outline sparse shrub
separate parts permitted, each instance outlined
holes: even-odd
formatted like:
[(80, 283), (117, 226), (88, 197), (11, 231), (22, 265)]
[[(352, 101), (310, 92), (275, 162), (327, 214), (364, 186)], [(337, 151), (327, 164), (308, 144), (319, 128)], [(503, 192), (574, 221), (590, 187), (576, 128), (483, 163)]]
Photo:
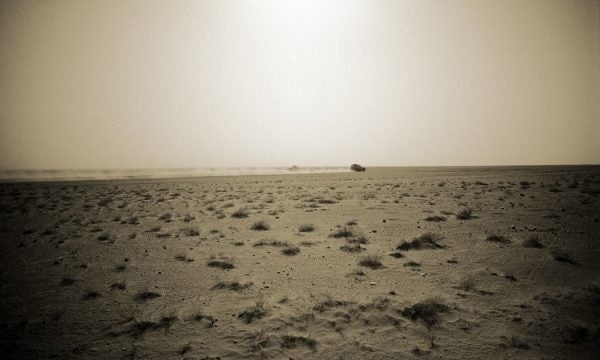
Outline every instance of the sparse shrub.
[(403, 264), (404, 267), (417, 267), (421, 266), (421, 264), (417, 262), (413, 261), (409, 261)]
[(263, 239), (253, 244), (254, 247), (268, 246), (279, 247), (284, 247), (291, 246), (288, 242), (277, 240), (265, 240)]
[(73, 278), (68, 277), (64, 277), (61, 281), (60, 285), (63, 286), (69, 286), (76, 282), (75, 281)]
[(302, 336), (288, 335), (283, 335), (282, 338), (281, 347), (286, 349), (290, 349), (295, 348), (300, 346), (304, 346), (314, 351), (317, 345), (317, 341), (311, 338)]
[(191, 237), (200, 235), (200, 231), (195, 228), (190, 227), (186, 227), (181, 230), (183, 234), (183, 235)]
[(526, 343), (518, 338), (514, 336), (512, 336), (510, 340), (510, 346), (512, 347), (521, 349), (526, 350), (530, 348), (530, 346)]
[(405, 250), (403, 251), (412, 250), (435, 249), (445, 248), (445, 247), (437, 242), (443, 239), (443, 236), (431, 232), (427, 232), (415, 238), (409, 242), (405, 241), (396, 247), (397, 250)]
[(503, 244), (508, 244), (512, 242), (509, 239), (502, 235), (492, 234), (493, 235), (489, 235), (486, 239), (486, 241), (498, 243)]
[(561, 262), (566, 263), (573, 265), (577, 265), (577, 264), (572, 258), (570, 254), (562, 250), (556, 249), (551, 251), (551, 254), (554, 260)]
[(270, 227), (266, 222), (262, 221), (257, 221), (259, 222), (255, 222), (251, 227), (251, 230), (260, 231), (266, 231), (270, 229)]
[(379, 269), (384, 267), (381, 261), (381, 256), (369, 255), (364, 257), (358, 262), (358, 265), (370, 268), (376, 270), (374, 269)]
[(227, 270), (232, 269), (235, 267), (231, 262), (224, 260), (223, 260), (212, 259), (207, 262), (207, 266)]
[(188, 255), (184, 254), (179, 254), (175, 256), (175, 259), (179, 261), (188, 262), (192, 262), (195, 260), (186, 256)]
[(448, 306), (434, 299), (428, 299), (412, 306), (404, 309), (401, 312), (402, 315), (409, 318), (414, 321), (420, 320), (428, 326), (426, 327), (431, 327), (439, 322), (439, 314), (449, 312), (450, 310)]
[(178, 352), (180, 355), (184, 355), (192, 350), (192, 349), (191, 345), (187, 344), (183, 346)]
[(360, 252), (366, 250), (365, 248), (361, 247), (359, 243), (354, 243), (356, 244), (350, 244), (344, 245), (340, 247), (341, 250), (346, 252), (353, 253)]
[(477, 290), (476, 289), (476, 284), (477, 286), (476, 280), (473, 276), (470, 276), (466, 277), (461, 280), (456, 288), (465, 291), (469, 292)]
[(313, 232), (315, 228), (313, 227), (315, 226), (307, 224), (305, 225), (301, 225), (299, 228), (299, 232)]
[(160, 215), (158, 219), (162, 221), (169, 222), (170, 222), (172, 218), (172, 214), (168, 213), (164, 213), (166, 214)]
[(368, 242), (368, 241), (365, 236), (361, 235), (359, 236), (355, 236), (346, 238), (346, 241), (350, 244), (367, 244)]
[(268, 312), (263, 303), (259, 301), (253, 308), (249, 308), (238, 314), (238, 318), (240, 318), (243, 322), (248, 324), (253, 322), (255, 320), (260, 319), (266, 316)]
[(126, 288), (126, 284), (121, 282), (116, 282), (118, 283), (114, 283), (110, 285), (111, 290), (125, 290)]
[(439, 222), (446, 221), (446, 217), (442, 216), (438, 216), (437, 215), (433, 216), (430, 216), (425, 218), (425, 221), (435, 222)]
[(523, 241), (523, 246), (527, 248), (543, 248), (544, 246), (540, 241), (539, 237), (537, 234), (533, 234)]
[[(327, 299), (313, 306), (313, 310), (314, 310), (318, 312), (324, 312), (324, 311), (338, 307), (347, 306), (352, 304), (351, 302), (343, 300), (336, 300), (329, 297)], [(365, 274), (358, 270), (355, 273), (355, 275), (364, 276)]]
[(345, 226), (346, 227), (341, 228), (329, 236), (331, 237), (338, 238), (347, 238), (352, 237), (355, 235), (352, 229)]
[(142, 337), (146, 332), (151, 331), (162, 330), (168, 331), (175, 322), (177, 318), (173, 316), (165, 316), (158, 322), (146, 321), (136, 322), (131, 325), (128, 330), (124, 332), (131, 335), (132, 337), (137, 338)]
[(210, 315), (206, 315), (201, 313), (197, 313), (193, 318), (194, 321), (198, 321), (199, 322), (204, 320), (207, 321), (206, 326), (208, 328), (212, 328), (217, 320), (217, 319)]
[(101, 296), (101, 295), (99, 292), (95, 291), (89, 291), (83, 296), (83, 300), (93, 300)]
[(141, 291), (143, 292), (139, 292), (134, 296), (134, 300), (138, 302), (144, 302), (148, 300), (157, 298), (161, 296), (160, 294), (155, 292), (149, 291)]
[(106, 233), (104, 233), (100, 235), (96, 238), (100, 241), (107, 241), (111, 239), (110, 234)]
[(456, 215), (456, 218), (460, 220), (465, 220), (472, 219), (473, 215), (472, 214), (472, 209), (470, 208), (463, 208), (465, 209), (461, 209)]
[(290, 256), (294, 256), (298, 254), (300, 252), (300, 248), (296, 246), (288, 246), (284, 248), (280, 251), (285, 255)]
[(244, 290), (249, 288), (254, 284), (251, 282), (244, 284), (237, 282), (238, 281), (232, 282), (225, 282), (221, 281), (216, 284), (212, 287), (213, 291), (215, 289), (225, 289), (235, 291), (239, 291)]
[(115, 267), (115, 269), (116, 272), (121, 272), (125, 271), (127, 267), (126, 266), (125, 264), (121, 264)]
[(319, 199), (318, 202), (320, 204), (335, 204), (336, 202), (335, 200), (327, 199)]
[(402, 258), (405, 256), (400, 252), (393, 252), (389, 254), (391, 256), (395, 258)]
[(232, 213), (231, 217), (236, 218), (245, 218), (249, 215), (247, 211), (243, 209), (238, 209), (238, 210)]

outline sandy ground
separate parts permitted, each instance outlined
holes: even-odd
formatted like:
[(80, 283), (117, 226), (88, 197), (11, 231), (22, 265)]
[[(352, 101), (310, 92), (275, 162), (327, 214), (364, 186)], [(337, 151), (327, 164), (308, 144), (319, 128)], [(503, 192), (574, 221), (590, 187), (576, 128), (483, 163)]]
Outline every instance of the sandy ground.
[(600, 349), (600, 167), (540, 167), (532, 168), (369, 169), (364, 173), (223, 177), (170, 180), (0, 184), (0, 331), (0, 359), (69, 358), (128, 359), (145, 358), (236, 359), (384, 359), (417, 358), (471, 359), (592, 359)]

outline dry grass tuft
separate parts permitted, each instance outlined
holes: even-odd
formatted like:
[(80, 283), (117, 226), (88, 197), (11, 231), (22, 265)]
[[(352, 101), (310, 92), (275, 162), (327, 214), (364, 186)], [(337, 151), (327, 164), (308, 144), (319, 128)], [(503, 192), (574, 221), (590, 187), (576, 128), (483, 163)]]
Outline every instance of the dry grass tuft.
[(509, 239), (502, 235), (492, 234), (493, 235), (489, 235), (486, 239), (486, 241), (498, 243), (503, 244), (508, 244), (512, 242)]
[(384, 267), (381, 261), (381, 256), (369, 255), (364, 257), (359, 260), (358, 265), (370, 268), (376, 270), (374, 269), (379, 269)]
[(540, 242), (540, 238), (537, 234), (533, 234), (523, 241), (522, 245), (527, 248), (542, 248), (545, 246)]
[(412, 306), (404, 309), (401, 312), (402, 315), (409, 318), (414, 321), (422, 321), (427, 327), (431, 327), (439, 322), (439, 314), (449, 312), (450, 308), (446, 305), (435, 299), (428, 299)]
[(294, 256), (300, 253), (300, 248), (296, 246), (286, 246), (288, 247), (284, 247), (281, 251), (284, 255), (290, 256)]
[(396, 247), (397, 250), (405, 250), (403, 251), (412, 250), (436, 249), (440, 249), (446, 247), (437, 242), (443, 239), (443, 236), (431, 232), (427, 232), (415, 238), (409, 242), (405, 241)]
[(270, 229), (270, 227), (266, 222), (262, 221), (257, 221), (259, 222), (255, 222), (251, 227), (251, 230), (260, 231), (266, 231)]
[(463, 208), (465, 209), (461, 209), (456, 215), (456, 218), (460, 220), (465, 220), (472, 219), (473, 217), (472, 213), (472, 209), (468, 208)]
[(281, 347), (285, 349), (291, 349), (296, 348), (300, 346), (304, 346), (314, 351), (316, 349), (318, 342), (310, 337), (299, 336), (293, 335), (283, 335), (281, 341)]
[(258, 301), (254, 307), (249, 308), (238, 314), (238, 318), (240, 318), (244, 323), (249, 324), (253, 322), (258, 319), (265, 317), (268, 313), (268, 312), (264, 305), (263, 301)]

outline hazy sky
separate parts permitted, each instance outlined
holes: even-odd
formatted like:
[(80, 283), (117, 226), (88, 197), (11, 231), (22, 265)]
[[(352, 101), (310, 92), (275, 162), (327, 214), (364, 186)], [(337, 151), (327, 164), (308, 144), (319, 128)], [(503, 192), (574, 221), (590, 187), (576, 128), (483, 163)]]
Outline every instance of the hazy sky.
[(448, 165), (600, 163), (600, 1), (554, 1), (550, 0), (468, 1), (125, 1), (0, 1), (0, 168), (132, 168), (210, 166), (299, 166), (348, 165), (355, 162), (367, 165)]

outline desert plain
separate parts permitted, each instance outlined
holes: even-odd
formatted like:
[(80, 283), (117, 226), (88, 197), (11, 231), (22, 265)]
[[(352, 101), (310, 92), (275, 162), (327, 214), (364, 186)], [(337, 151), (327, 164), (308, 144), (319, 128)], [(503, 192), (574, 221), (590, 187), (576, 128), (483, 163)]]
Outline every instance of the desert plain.
[(600, 347), (600, 166), (560, 166), (550, 167), (384, 168), (367, 168), (366, 172), (93, 181), (0, 183), (0, 359), (541, 359), (597, 359)]

